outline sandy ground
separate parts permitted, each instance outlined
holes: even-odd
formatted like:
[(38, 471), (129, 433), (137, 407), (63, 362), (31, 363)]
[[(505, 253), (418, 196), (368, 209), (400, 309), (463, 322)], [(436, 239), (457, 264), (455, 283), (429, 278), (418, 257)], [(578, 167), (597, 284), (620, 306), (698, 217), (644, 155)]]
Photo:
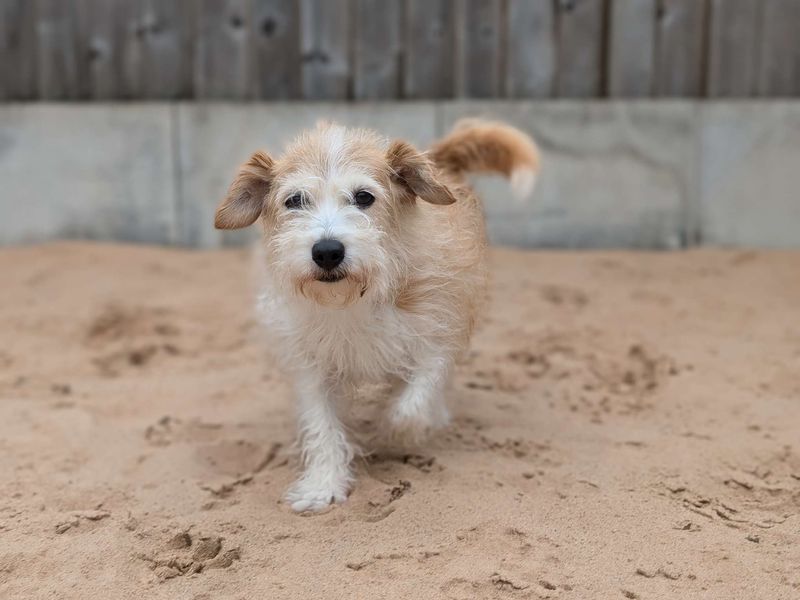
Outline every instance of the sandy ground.
[(294, 516), (279, 499), (294, 475), (292, 408), (287, 383), (265, 357), (252, 319), (248, 256), (244, 251), (196, 252), (92, 244), (60, 244), (0, 251), (0, 597), (108, 599), (401, 598), (743, 598), (800, 599), (800, 254), (705, 251), (667, 254), (495, 252), (493, 308), (449, 394), (455, 423), (428, 445), (407, 456), (377, 455), (360, 463), (358, 484), (347, 504), (316, 516)]

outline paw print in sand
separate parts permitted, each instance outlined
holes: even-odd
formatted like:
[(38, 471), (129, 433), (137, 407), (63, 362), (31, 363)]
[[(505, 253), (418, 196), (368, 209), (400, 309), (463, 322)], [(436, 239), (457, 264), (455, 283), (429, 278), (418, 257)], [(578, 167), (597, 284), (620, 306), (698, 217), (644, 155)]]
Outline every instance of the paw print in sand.
[(193, 536), (188, 532), (181, 532), (172, 537), (165, 545), (164, 550), (156, 555), (141, 554), (137, 557), (148, 563), (158, 579), (162, 581), (181, 576), (199, 573), (209, 569), (230, 567), (235, 561), (240, 560), (241, 555), (239, 547), (224, 549), (224, 539), (218, 536)]

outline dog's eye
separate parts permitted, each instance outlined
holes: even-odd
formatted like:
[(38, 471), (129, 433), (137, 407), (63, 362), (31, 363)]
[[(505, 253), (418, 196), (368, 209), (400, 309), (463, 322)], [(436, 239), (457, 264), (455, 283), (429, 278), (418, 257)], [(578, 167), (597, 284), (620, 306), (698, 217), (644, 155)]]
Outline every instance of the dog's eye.
[(369, 206), (374, 202), (375, 198), (370, 192), (362, 190), (358, 192), (354, 195), (354, 200), (357, 206), (361, 208), (365, 208)]
[(302, 194), (296, 193), (290, 197), (285, 201), (285, 205), (287, 209), (297, 209), (301, 208), (303, 201)]

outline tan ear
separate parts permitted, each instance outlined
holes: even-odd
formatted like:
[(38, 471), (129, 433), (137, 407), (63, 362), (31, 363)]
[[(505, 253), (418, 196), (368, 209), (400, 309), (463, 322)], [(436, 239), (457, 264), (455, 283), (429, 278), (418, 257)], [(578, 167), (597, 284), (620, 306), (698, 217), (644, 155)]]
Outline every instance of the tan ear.
[(256, 221), (261, 214), (272, 177), (273, 161), (266, 153), (260, 151), (254, 153), (242, 167), (224, 199), (217, 208), (215, 216), (215, 228), (220, 229), (236, 229), (249, 226)]
[(408, 143), (399, 140), (392, 143), (387, 153), (387, 160), (394, 173), (395, 180), (405, 187), (414, 195), (428, 202), (441, 205), (453, 204), (456, 200), (449, 188), (438, 179), (435, 166), (431, 160)]

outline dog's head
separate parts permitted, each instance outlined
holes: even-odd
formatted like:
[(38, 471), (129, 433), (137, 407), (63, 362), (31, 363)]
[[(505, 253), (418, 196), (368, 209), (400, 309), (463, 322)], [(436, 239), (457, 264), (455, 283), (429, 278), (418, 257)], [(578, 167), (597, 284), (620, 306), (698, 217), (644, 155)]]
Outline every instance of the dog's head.
[(345, 306), (357, 301), (368, 292), (379, 297), (388, 293), (409, 267), (408, 231), (417, 213), (417, 198), (435, 204), (452, 204), (456, 198), (441, 180), (432, 162), (408, 143), (400, 141), (390, 142), (372, 132), (323, 123), (296, 139), (281, 158), (275, 159), (258, 151), (244, 164), (216, 212), (215, 227), (222, 229), (234, 229), (249, 226), (261, 217), (265, 231), (268, 267), (280, 283), (321, 304), (333, 306)]

